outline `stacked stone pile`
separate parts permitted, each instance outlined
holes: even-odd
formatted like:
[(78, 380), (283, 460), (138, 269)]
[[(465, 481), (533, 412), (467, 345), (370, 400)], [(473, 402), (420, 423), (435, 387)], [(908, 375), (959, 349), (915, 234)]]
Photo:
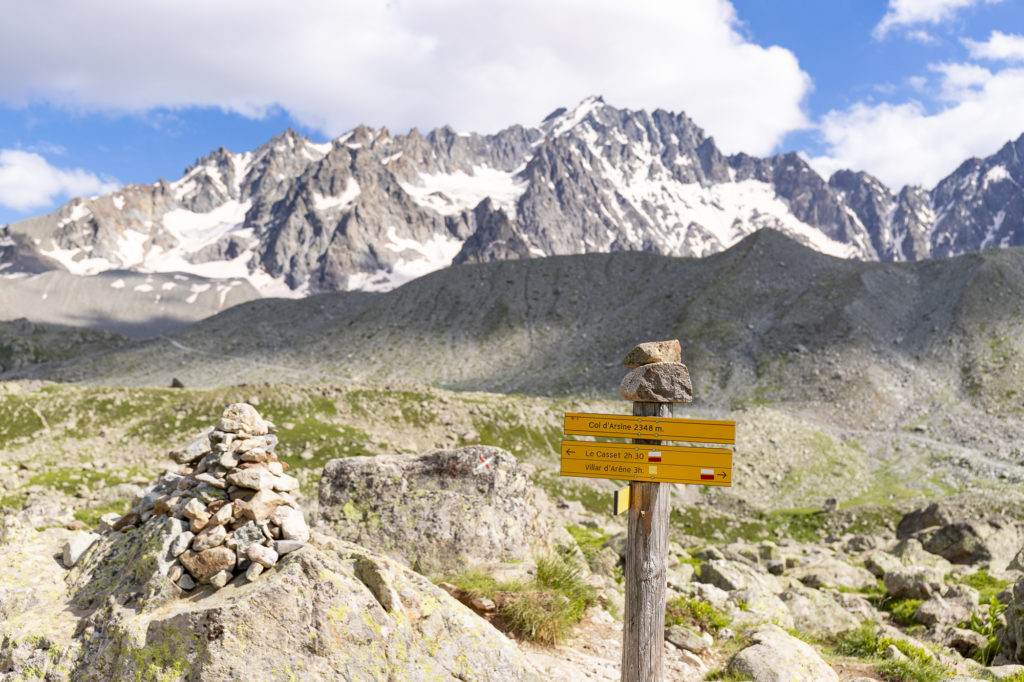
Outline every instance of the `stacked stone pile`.
[(266, 569), (273, 567), (282, 555), (300, 548), (309, 540), (309, 531), (302, 512), (293, 496), (299, 486), (298, 479), (285, 473), (288, 465), (278, 460), (274, 452), (277, 440), (273, 423), (263, 419), (250, 404), (238, 403), (229, 406), (207, 438), (196, 440), (175, 457), (185, 467), (181, 474), (165, 473), (143, 494), (130, 512), (109, 524), (112, 530), (125, 531), (158, 517), (170, 517), (177, 520), (181, 531), (171, 542), (167, 576), (184, 590), (192, 590), (197, 583), (222, 587), (243, 571), (248, 580), (254, 580)]

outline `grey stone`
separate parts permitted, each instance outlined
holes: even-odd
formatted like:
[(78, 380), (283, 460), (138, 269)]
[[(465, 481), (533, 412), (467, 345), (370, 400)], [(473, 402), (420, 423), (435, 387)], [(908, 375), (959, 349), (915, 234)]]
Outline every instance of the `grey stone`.
[(188, 573), (184, 573), (177, 582), (178, 587), (186, 591), (190, 591), (195, 588), (196, 584), (195, 580)]
[(672, 362), (677, 363), (681, 362), (681, 346), (677, 339), (667, 341), (649, 342), (639, 344), (626, 354), (622, 364), (631, 369), (657, 362)]
[(274, 544), (274, 550), (281, 556), (288, 554), (305, 546), (304, 542), (293, 540), (277, 540)]
[(924, 508), (915, 510), (905, 515), (900, 521), (897, 527), (897, 539), (907, 538), (927, 528), (947, 525), (953, 521), (952, 511), (934, 501)]
[(844, 632), (855, 629), (860, 625), (859, 619), (841, 606), (833, 595), (825, 591), (804, 587), (792, 586), (779, 596), (790, 612), (796, 628), (821, 639), (833, 640)]
[(675, 362), (662, 362), (639, 366), (626, 375), (620, 385), (620, 395), (627, 400), (637, 402), (676, 403), (692, 402), (692, 387), (688, 371), (685, 365)]
[(185, 531), (175, 537), (169, 546), (169, 554), (173, 557), (177, 557), (182, 553), (188, 549), (195, 535), (189, 531)]
[(940, 555), (954, 564), (971, 564), (984, 563), (995, 570), (1003, 570), (1010, 564), (1023, 541), (1020, 526), (1016, 521), (1003, 517), (992, 517), (979, 521), (963, 521), (949, 524), (924, 534), (922, 538), (922, 545), (929, 552)]
[(841, 560), (834, 558), (827, 558), (792, 570), (791, 576), (812, 587), (837, 587), (852, 589), (866, 589), (876, 586), (876, 578), (866, 569), (851, 565)]
[(969, 657), (980, 649), (984, 649), (988, 645), (988, 640), (986, 636), (980, 633), (967, 629), (955, 627), (947, 627), (942, 634), (942, 640), (943, 644), (955, 650), (963, 656)]
[(64, 543), (62, 555), (63, 564), (67, 568), (71, 568), (76, 565), (81, 557), (101, 536), (95, 533), (76, 532)]
[(938, 569), (920, 566), (913, 566), (899, 568), (888, 572), (884, 575), (883, 580), (887, 593), (895, 599), (928, 599), (934, 594), (941, 592), (943, 575)]
[(233, 535), (236, 543), (235, 548), (236, 555), (239, 568), (244, 568), (243, 564), (247, 564), (248, 560), (247, 550), (249, 545), (256, 543), (261, 543), (264, 539), (262, 531), (253, 521), (249, 521), (234, 531)]
[(712, 584), (726, 591), (732, 591), (751, 587), (777, 594), (781, 591), (778, 581), (774, 576), (760, 572), (747, 564), (722, 559), (724, 560), (712, 560), (701, 564), (698, 575), (701, 582)]
[(683, 649), (699, 654), (710, 648), (711, 644), (706, 638), (696, 631), (684, 625), (674, 625), (666, 629), (664, 639), (678, 648)]
[(745, 675), (756, 682), (791, 682), (795, 680), (821, 682), (838, 682), (839, 678), (835, 672), (810, 645), (789, 635), (776, 625), (763, 625), (750, 632), (750, 637), (754, 643), (736, 654), (730, 662), (728, 668), (730, 672)]

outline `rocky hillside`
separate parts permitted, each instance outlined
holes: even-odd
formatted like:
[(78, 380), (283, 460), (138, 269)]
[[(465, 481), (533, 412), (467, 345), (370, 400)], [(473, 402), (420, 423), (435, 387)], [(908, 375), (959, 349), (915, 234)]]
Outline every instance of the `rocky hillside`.
[(461, 390), (612, 396), (621, 377), (617, 359), (640, 339), (679, 338), (692, 373), (697, 404), (721, 410), (744, 405), (789, 403), (814, 412), (820, 419), (868, 429), (917, 427), (961, 434), (973, 446), (1019, 458), (1022, 369), (1024, 253), (1019, 249), (994, 250), (947, 259), (903, 264), (866, 263), (823, 256), (773, 231), (762, 231), (722, 253), (705, 259), (679, 259), (643, 253), (601, 254), (466, 265), (440, 271), (387, 293), (337, 292), (295, 301), (263, 300), (246, 303), (169, 337), (130, 344), (113, 352), (22, 368), (4, 375), (119, 385), (168, 386), (175, 377), (192, 387), (232, 385), (242, 376), (261, 381), (408, 381)]
[(205, 277), (246, 279), (264, 295), (298, 295), (329, 290), (384, 290), (452, 264), (573, 254), (641, 251), (674, 256), (704, 256), (722, 251), (760, 228), (771, 227), (823, 253), (866, 260), (914, 260), (1024, 244), (1024, 136), (985, 159), (970, 159), (933, 189), (907, 187), (895, 193), (864, 172), (840, 171), (825, 181), (795, 152), (761, 159), (742, 154), (725, 157), (709, 136), (683, 113), (629, 111), (590, 97), (571, 110), (559, 109), (536, 126), (513, 126), (494, 134), (457, 133), (449, 128), (400, 135), (361, 126), (328, 143), (316, 144), (288, 130), (253, 151), (235, 153), (221, 148), (195, 162), (178, 181), (128, 186), (100, 198), (76, 199), (50, 214), (8, 225), (0, 231), (0, 272), (9, 277), (62, 269), (81, 277), (123, 268), (146, 273), (186, 272)]

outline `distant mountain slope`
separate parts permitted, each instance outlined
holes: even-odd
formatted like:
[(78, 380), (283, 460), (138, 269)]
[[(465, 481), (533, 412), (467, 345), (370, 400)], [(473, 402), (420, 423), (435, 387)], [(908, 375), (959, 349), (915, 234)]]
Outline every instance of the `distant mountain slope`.
[(895, 425), (915, 414), (964, 401), (996, 414), (1020, 414), (1021, 357), (1024, 352), (1024, 249), (1010, 249), (911, 264), (868, 263), (827, 257), (767, 229), (707, 259), (682, 259), (645, 253), (596, 254), (464, 265), (437, 272), (386, 293), (339, 292), (295, 300), (260, 300), (242, 304), (165, 339), (155, 339), (97, 357), (41, 367), (17, 374), (96, 383), (166, 385), (174, 375), (197, 387), (249, 381), (363, 380), (417, 382), (451, 388), (554, 395), (586, 393), (613, 396), (624, 371), (618, 361), (636, 341), (679, 337), (699, 401), (712, 406), (793, 400), (837, 412), (839, 417)]
[(513, 126), (493, 135), (459, 134), (449, 128), (398, 135), (361, 126), (328, 143), (315, 144), (289, 130), (251, 152), (235, 153), (221, 148), (195, 162), (178, 181), (128, 186), (100, 198), (76, 199), (52, 213), (0, 229), (0, 275), (59, 269), (83, 276), (120, 268), (150, 273), (187, 272), (210, 278), (245, 278), (264, 295), (296, 296), (331, 290), (386, 290), (448, 265), (553, 255), (639, 251), (676, 256), (703, 256), (719, 252), (761, 228), (771, 227), (823, 253), (866, 260), (914, 260), (1024, 243), (1024, 135), (989, 158), (969, 160), (931, 191), (909, 187), (894, 193), (865, 172), (840, 171), (826, 182), (796, 153), (763, 158), (723, 155), (709, 136), (682, 113), (629, 111), (590, 97), (572, 110), (558, 110), (533, 127)]

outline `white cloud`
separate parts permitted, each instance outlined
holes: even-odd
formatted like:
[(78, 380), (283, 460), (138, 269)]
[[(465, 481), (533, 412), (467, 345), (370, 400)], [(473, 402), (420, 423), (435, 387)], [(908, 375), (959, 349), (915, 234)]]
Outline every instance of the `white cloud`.
[[(884, 38), (892, 29), (903, 26), (912, 26), (920, 24), (938, 24), (953, 18), (958, 10), (979, 4), (995, 4), (1003, 0), (889, 0), (887, 10), (879, 24), (874, 28), (873, 35), (879, 39)], [(911, 31), (907, 36), (917, 40), (923, 36), (927, 36), (926, 42), (932, 38), (928, 34), (922, 31)]]
[(103, 179), (81, 169), (63, 169), (52, 166), (40, 154), (16, 149), (2, 149), (0, 153), (0, 205), (19, 211), (25, 211), (51, 205), (58, 196), (87, 196), (111, 191), (119, 185), (110, 179)]
[(815, 167), (826, 175), (840, 168), (862, 169), (873, 174), (895, 190), (907, 183), (931, 187), (969, 157), (991, 155), (1009, 140), (1018, 138), (1024, 130), (1019, 112), (1024, 110), (1024, 68), (1007, 68), (995, 73), (971, 64), (945, 64), (932, 67), (939, 74), (938, 97), (946, 103), (940, 110), (930, 111), (919, 101), (896, 104), (858, 104), (845, 110), (829, 112), (821, 121), (820, 128), (829, 152), (812, 160)]
[(980, 42), (965, 38), (963, 42), (973, 59), (985, 59), (997, 61), (1024, 61), (1024, 35), (1006, 34), (999, 31), (993, 31), (990, 35), (989, 40), (985, 42)]
[(728, 0), (493, 0), (372, 1), (362, 0), (298, 0), (287, 4), (271, 0), (112, 0), (101, 3), (63, 3), (59, 13), (44, 3), (8, 3), (0, 29), (0, 61), (19, 67), (0, 70), (0, 101), (15, 105), (39, 101), (90, 111), (145, 111), (157, 107), (214, 106), (256, 117), (279, 105), (304, 124), (334, 136), (358, 123), (386, 125), (397, 131), (451, 123), (456, 129), (492, 132), (514, 122), (532, 122), (559, 106), (571, 106), (588, 95), (599, 94), (616, 107), (682, 109), (713, 134), (724, 150), (768, 154), (787, 132), (808, 125), (801, 105), (811, 83), (790, 50), (753, 44), (740, 32), (734, 9)]

